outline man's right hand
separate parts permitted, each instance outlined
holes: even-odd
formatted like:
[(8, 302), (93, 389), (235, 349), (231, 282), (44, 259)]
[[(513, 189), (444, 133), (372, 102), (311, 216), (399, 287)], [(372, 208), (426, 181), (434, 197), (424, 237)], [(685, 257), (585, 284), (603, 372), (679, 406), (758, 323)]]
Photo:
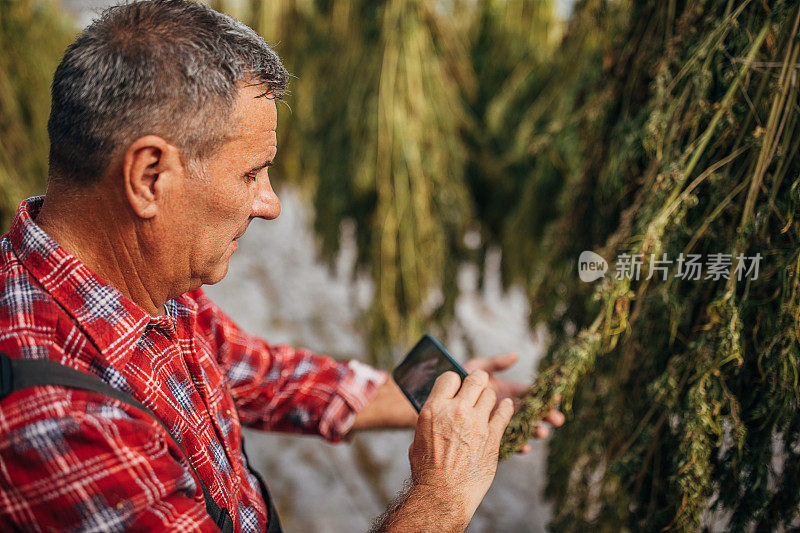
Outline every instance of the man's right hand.
[(431, 393), (419, 414), (413, 442), (409, 450), (412, 484), (405, 497), (378, 527), (378, 531), (463, 531), (489, 488), (496, 473), (500, 441), (513, 413), (513, 403), (509, 398), (496, 405), (496, 394), (488, 387), (489, 377), (484, 370), (476, 370), (464, 379), (462, 384), (458, 375), (448, 371), (437, 378)]

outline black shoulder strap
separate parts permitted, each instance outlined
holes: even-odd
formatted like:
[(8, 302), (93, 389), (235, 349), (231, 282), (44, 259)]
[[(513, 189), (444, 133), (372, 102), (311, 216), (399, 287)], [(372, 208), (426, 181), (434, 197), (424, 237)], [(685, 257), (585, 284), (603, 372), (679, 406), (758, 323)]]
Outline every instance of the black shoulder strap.
[[(164, 423), (142, 404), (123, 391), (114, 388), (94, 376), (50, 360), (42, 359), (13, 359), (4, 353), (0, 353), (0, 401), (13, 392), (36, 386), (55, 385), (86, 390), (107, 396), (142, 410), (159, 423), (175, 444), (192, 472), (202, 491), (207, 513), (223, 533), (233, 533), (233, 521), (227, 509), (218, 505), (201, 479), (180, 444), (172, 435)], [(273, 516), (269, 516), (272, 523)]]
[(244, 435), (242, 435), (242, 444), (241, 449), (246, 467), (250, 473), (256, 480), (259, 485), (262, 495), (267, 507), (268, 517), (268, 523), (266, 533), (282, 533), (282, 529), (277, 511), (274, 505), (266, 485), (263, 479), (257, 471), (250, 467), (250, 463), (245, 448), (244, 439)]

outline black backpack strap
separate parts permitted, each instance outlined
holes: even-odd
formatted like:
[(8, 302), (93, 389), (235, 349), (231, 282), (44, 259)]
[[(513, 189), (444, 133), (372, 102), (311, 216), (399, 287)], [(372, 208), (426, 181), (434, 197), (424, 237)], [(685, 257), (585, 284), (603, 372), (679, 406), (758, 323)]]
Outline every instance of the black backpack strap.
[(242, 435), (242, 452), (246, 467), (252, 476), (253, 475), (257, 481), (261, 490), (262, 496), (266, 504), (268, 515), (268, 523), (266, 533), (283, 533), (278, 515), (266, 485), (259, 473), (250, 467), (250, 463), (245, 450), (244, 439), (244, 435)]
[(227, 509), (218, 505), (201, 479), (180, 444), (172, 435), (164, 423), (149, 409), (126, 393), (109, 385), (98, 378), (86, 373), (47, 359), (13, 359), (4, 353), (0, 353), (0, 401), (13, 392), (36, 386), (60, 386), (81, 389), (107, 396), (143, 411), (160, 424), (182, 455), (185, 463), (189, 466), (203, 493), (207, 513), (223, 533), (233, 533), (233, 521)]

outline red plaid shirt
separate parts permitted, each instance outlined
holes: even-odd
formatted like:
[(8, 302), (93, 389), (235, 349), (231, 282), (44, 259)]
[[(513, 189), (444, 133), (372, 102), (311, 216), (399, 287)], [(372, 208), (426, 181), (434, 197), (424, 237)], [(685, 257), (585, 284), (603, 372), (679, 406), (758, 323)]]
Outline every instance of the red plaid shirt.
[[(341, 440), (352, 426), (356, 412), (366, 404), (385, 378), (385, 374), (354, 361), (348, 364), (283, 345), (273, 346), (240, 330), (200, 289), (166, 302), (166, 316), (153, 317), (102, 280), (50, 238), (34, 221), (43, 199), (35, 198), (22, 202), (9, 232), (0, 239), (0, 350), (13, 358), (47, 358), (94, 375), (139, 400), (161, 419), (181, 445), (216, 501), (230, 511), (236, 531), (264, 530), (269, 517), (258, 484), (245, 467), (241, 449), (241, 424), (268, 430), (319, 434), (331, 441)], [(47, 385), (18, 391), (0, 402), (0, 529), (37, 530), (216, 530), (207, 515), (199, 487), (161, 426), (140, 410), (92, 392)]]

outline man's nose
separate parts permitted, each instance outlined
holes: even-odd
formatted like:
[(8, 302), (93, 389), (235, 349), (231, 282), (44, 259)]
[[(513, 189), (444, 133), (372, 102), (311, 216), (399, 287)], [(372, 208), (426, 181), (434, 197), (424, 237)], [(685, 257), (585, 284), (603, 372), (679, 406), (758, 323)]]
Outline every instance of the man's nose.
[(277, 218), (281, 211), (281, 205), (278, 197), (272, 188), (269, 180), (265, 180), (265, 182), (259, 189), (253, 201), (251, 216), (271, 220)]

